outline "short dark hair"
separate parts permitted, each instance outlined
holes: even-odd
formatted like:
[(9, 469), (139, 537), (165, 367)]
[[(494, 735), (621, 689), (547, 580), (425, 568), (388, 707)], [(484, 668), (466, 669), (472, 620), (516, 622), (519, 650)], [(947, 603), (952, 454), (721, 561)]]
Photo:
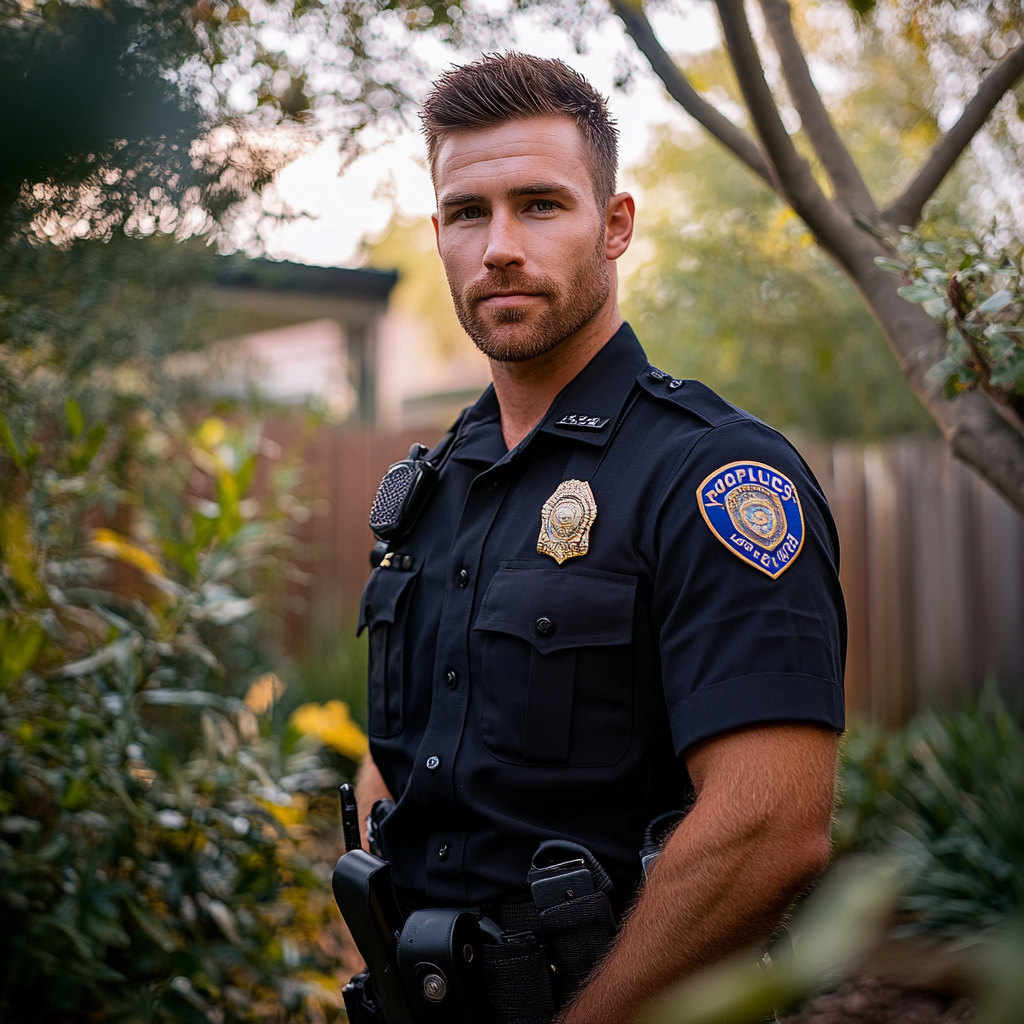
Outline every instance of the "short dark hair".
[(424, 105), (421, 117), (432, 173), (440, 144), (453, 132), (489, 128), (512, 121), (541, 116), (565, 116), (574, 121), (584, 140), (596, 195), (601, 207), (615, 192), (618, 152), (618, 131), (608, 113), (606, 101), (580, 74), (558, 59), (545, 59), (516, 52), (489, 54), (470, 64), (456, 67), (442, 74)]

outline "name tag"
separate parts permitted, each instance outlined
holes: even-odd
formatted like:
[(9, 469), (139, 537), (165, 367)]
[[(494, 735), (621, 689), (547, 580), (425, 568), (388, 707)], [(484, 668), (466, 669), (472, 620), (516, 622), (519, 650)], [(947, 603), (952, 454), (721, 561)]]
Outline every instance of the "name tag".
[(555, 426), (568, 429), (591, 431), (600, 431), (610, 422), (608, 417), (593, 416), (581, 414), (567, 414), (557, 421)]

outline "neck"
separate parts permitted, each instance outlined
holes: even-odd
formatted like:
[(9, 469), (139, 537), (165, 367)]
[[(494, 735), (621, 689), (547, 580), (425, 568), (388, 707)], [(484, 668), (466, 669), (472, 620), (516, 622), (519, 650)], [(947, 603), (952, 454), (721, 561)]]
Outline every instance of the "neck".
[(593, 319), (550, 351), (534, 359), (519, 363), (491, 361), (491, 373), (501, 415), (502, 433), (508, 449), (514, 448), (541, 420), (558, 394), (590, 361), (611, 338), (622, 324), (613, 288), (609, 301)]

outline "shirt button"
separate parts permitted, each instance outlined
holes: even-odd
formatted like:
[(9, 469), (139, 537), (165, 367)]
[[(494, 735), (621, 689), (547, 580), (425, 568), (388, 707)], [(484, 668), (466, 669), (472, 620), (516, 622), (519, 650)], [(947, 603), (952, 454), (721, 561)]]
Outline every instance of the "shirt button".
[(456, 689), (458, 682), (458, 677), (456, 671), (450, 668), (446, 673), (445, 678), (448, 688), (452, 690)]
[(439, 861), (447, 861), (450, 851), (450, 845), (447, 843), (442, 843), (437, 850), (437, 857)]
[(554, 630), (554, 624), (549, 618), (541, 616), (536, 622), (535, 627), (536, 633), (540, 636), (545, 637), (551, 635)]
[(488, 490), (493, 491), (499, 487), (500, 483), (499, 479), (493, 477), (488, 483)]
[(463, 588), (467, 586), (469, 581), (469, 574), (466, 569), (462, 569), (457, 576), (459, 586)]
[(425, 765), (428, 771), (434, 772), (441, 766), (441, 761), (439, 757), (435, 755), (432, 755), (426, 760)]

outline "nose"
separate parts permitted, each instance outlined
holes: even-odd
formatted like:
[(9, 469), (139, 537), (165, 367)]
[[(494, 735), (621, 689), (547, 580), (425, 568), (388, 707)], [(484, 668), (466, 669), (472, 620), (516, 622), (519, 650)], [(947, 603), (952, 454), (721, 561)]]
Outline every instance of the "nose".
[(525, 262), (525, 254), (521, 234), (521, 227), (515, 217), (502, 210), (494, 210), (492, 214), (483, 261), (487, 270), (498, 270), (523, 266)]

